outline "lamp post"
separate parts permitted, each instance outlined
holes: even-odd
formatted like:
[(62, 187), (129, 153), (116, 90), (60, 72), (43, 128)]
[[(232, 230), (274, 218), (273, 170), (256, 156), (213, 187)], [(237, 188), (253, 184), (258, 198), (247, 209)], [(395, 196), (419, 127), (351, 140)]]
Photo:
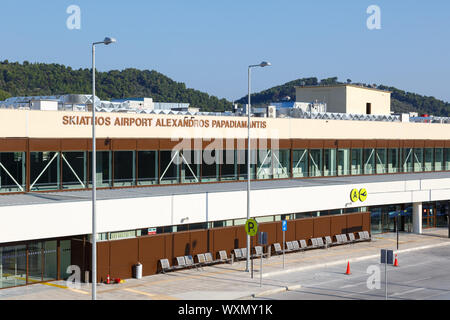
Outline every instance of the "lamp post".
[[(271, 63), (264, 61), (257, 65), (250, 65), (248, 68), (248, 103), (247, 107), (248, 121), (248, 135), (247, 158), (247, 221), (250, 217), (250, 185), (251, 181), (250, 168), (251, 168), (250, 163), (251, 156), (250, 135), (250, 129), (251, 125), (250, 121), (251, 107), (251, 69), (257, 67), (262, 67), (271, 66)], [(251, 236), (247, 235), (247, 252), (246, 267), (245, 271), (247, 272), (249, 271), (250, 257), (250, 237)]]
[(116, 42), (116, 39), (107, 37), (103, 41), (92, 43), (92, 276), (91, 274), (92, 282), (92, 300), (96, 300), (96, 282), (97, 278), (96, 243), (96, 142), (95, 119), (95, 45), (99, 44), (103, 44), (108, 45)]

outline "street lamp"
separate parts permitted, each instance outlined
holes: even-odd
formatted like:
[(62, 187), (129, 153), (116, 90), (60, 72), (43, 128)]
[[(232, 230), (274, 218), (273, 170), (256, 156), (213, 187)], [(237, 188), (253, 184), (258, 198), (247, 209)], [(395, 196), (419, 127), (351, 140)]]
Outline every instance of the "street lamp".
[(116, 39), (107, 37), (103, 41), (92, 43), (92, 277), (92, 300), (96, 300), (96, 282), (97, 278), (96, 243), (96, 145), (95, 122), (95, 45), (99, 44), (103, 44), (108, 45), (116, 42)]
[[(248, 103), (247, 107), (248, 121), (248, 136), (247, 159), (247, 221), (250, 217), (250, 185), (251, 181), (250, 170), (251, 148), (250, 143), (250, 129), (251, 123), (250, 125), (251, 103), (251, 69), (257, 67), (262, 67), (271, 66), (271, 63), (264, 61), (257, 65), (250, 65), (248, 68)], [(249, 270), (250, 258), (250, 237), (251, 236), (247, 235), (247, 249), (246, 272), (250, 271)]]

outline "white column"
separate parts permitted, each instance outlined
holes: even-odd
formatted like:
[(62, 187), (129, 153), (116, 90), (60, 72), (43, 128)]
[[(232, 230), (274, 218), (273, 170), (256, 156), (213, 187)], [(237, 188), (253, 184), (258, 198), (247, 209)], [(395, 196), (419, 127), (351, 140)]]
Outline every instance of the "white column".
[(413, 203), (413, 232), (418, 234), (422, 234), (422, 203)]

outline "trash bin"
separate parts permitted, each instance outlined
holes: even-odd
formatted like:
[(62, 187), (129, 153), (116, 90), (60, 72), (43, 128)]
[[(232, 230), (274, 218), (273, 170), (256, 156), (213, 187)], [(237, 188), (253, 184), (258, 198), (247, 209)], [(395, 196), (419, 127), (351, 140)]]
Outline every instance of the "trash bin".
[(142, 264), (141, 264), (138, 262), (134, 267), (134, 274), (136, 279), (141, 279), (142, 277)]

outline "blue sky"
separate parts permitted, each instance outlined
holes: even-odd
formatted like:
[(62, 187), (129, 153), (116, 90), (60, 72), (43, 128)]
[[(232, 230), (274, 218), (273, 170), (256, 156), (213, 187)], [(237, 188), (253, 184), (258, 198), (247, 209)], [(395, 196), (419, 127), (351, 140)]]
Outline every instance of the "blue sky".
[[(356, 82), (384, 84), (450, 101), (450, 40), (450, 2), (443, 0), (426, 1), (404, 0), (389, 1), (381, 0), (310, 1), (298, 0), (230, 0), (226, 1), (206, 0), (131, 0), (127, 1), (85, 0), (2, 0), (0, 26), (1, 45), (0, 60), (58, 63), (78, 68), (91, 68), (91, 42), (101, 40), (107, 35), (117, 37), (118, 43), (97, 49), (97, 68), (102, 71), (132, 67), (159, 71), (177, 81), (185, 82), (187, 86), (232, 100), (247, 95), (247, 66), (265, 60), (272, 62), (273, 67), (254, 70), (252, 80), (253, 91), (258, 91), (302, 77), (316, 76), (320, 79), (335, 76), (344, 81), (349, 78)], [(366, 12), (369, 5), (378, 5), (381, 10), (381, 30), (369, 30), (365, 24), (369, 16)], [(65, 10), (71, 5), (78, 5), (81, 10), (81, 30), (70, 30), (65, 26), (69, 15)]]

